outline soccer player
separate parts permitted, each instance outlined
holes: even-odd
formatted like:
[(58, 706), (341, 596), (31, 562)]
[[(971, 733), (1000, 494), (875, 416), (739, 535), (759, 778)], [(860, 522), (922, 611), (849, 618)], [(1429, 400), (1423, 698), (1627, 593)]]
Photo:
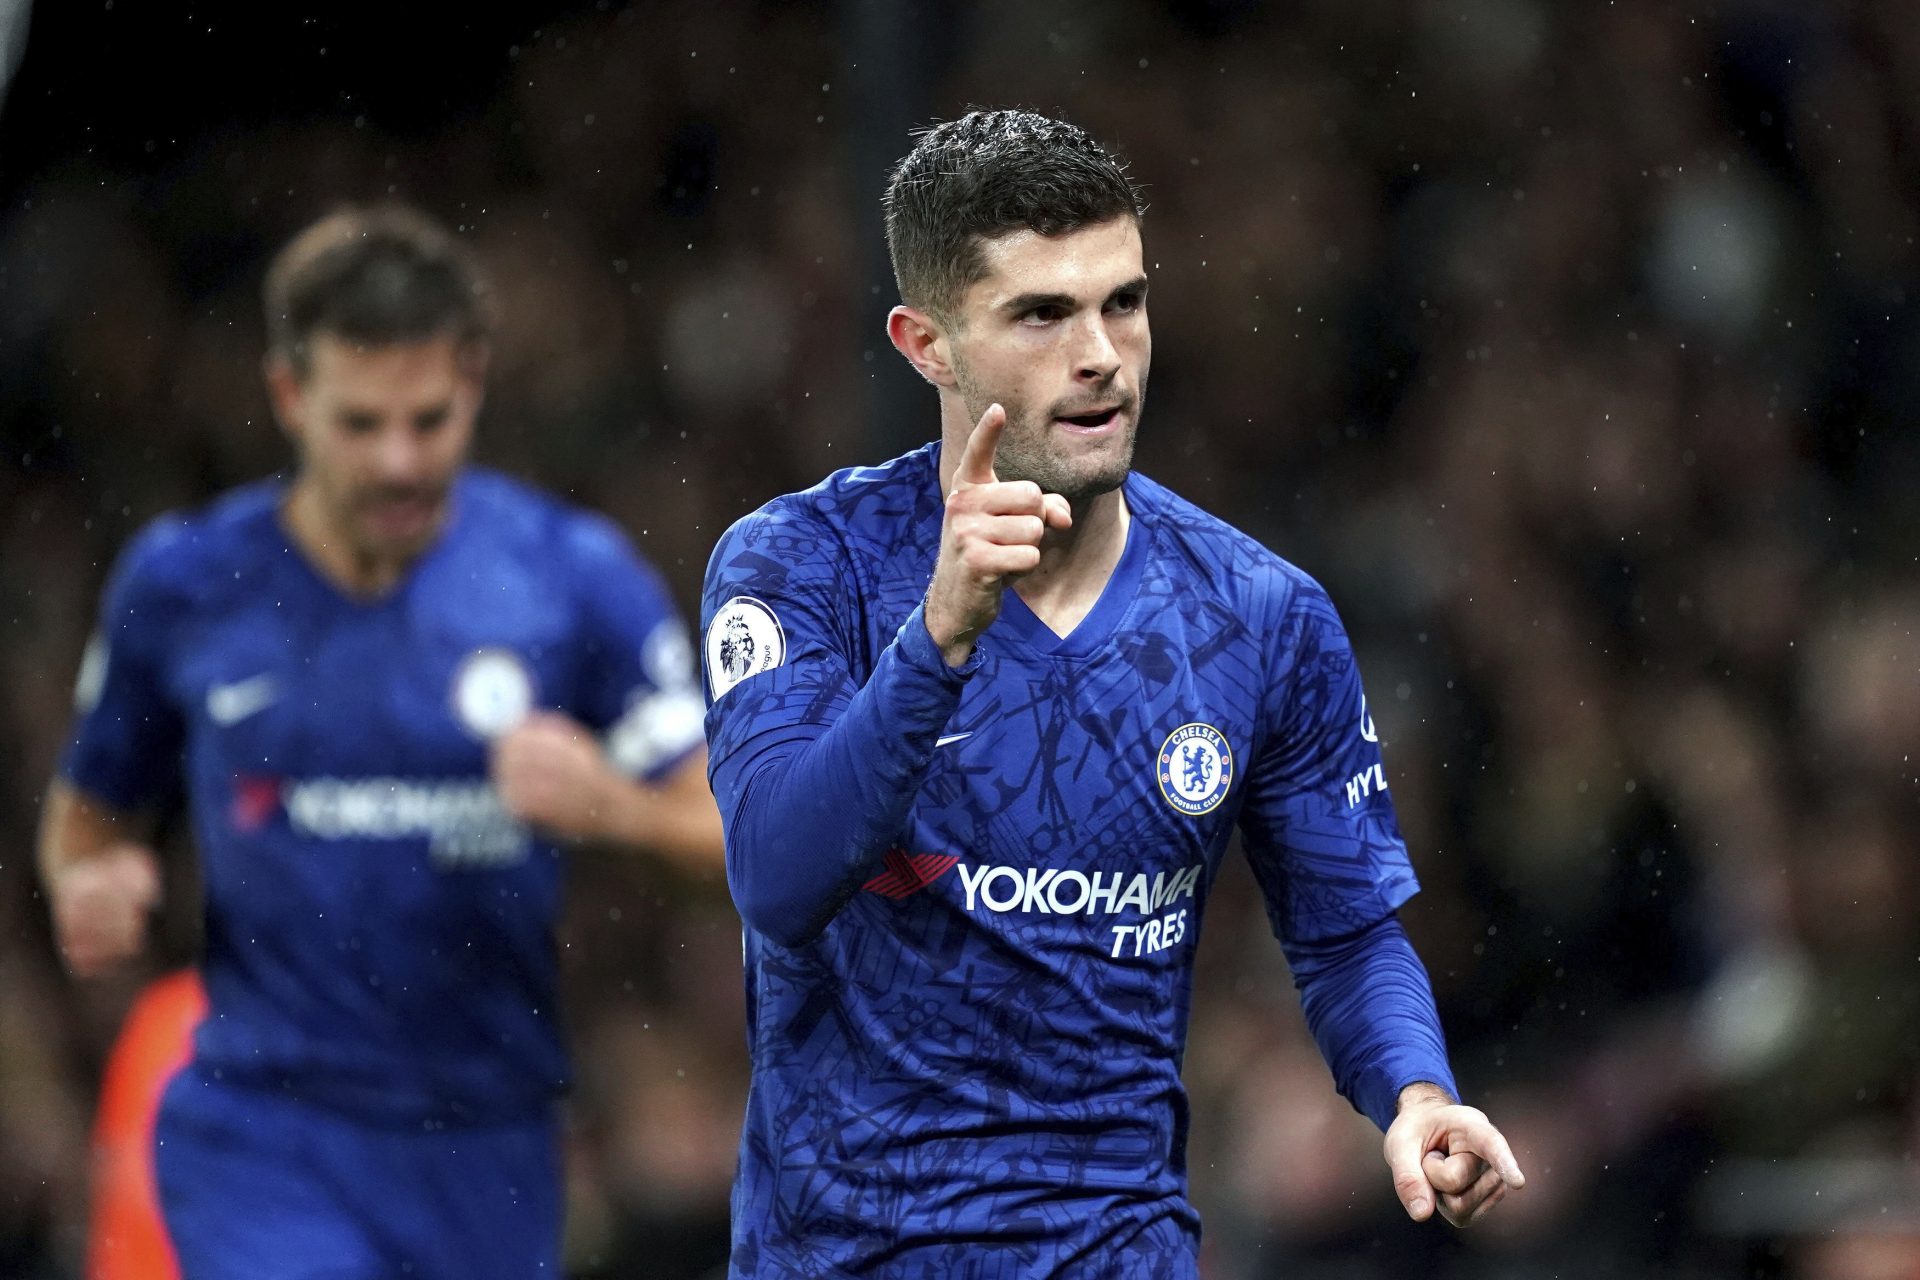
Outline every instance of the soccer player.
[(98, 636), (82, 669), (77, 730), (48, 796), (39, 854), (58, 941), (77, 975), (96, 974), (138, 951), (159, 881), (149, 822), (179, 792), (189, 809), (205, 878), (204, 1015), (188, 1065), (169, 1083), (156, 1121), (159, 1203), (183, 1273), (190, 1277), (524, 1277), (556, 1274), (560, 1215), (556, 1097), (565, 1082), (551, 932), (562, 889), (560, 843), (581, 840), (633, 846), (689, 867), (720, 866), (720, 828), (707, 787), (691, 646), (660, 582), (611, 524), (466, 463), (489, 353), (486, 297), (476, 272), (448, 233), (417, 214), (391, 208), (341, 212), (304, 231), (274, 261), (266, 283), (268, 389), (299, 460), (294, 474), (242, 487), (200, 513), (158, 519), (122, 555), (105, 593)]
[(1313, 1030), (1342, 1092), (1382, 1128), (1395, 1186), (1409, 1214), (1467, 1224), (1523, 1180), (1507, 1144), (1481, 1112), (1459, 1104), (1426, 976), (1394, 914), (1415, 889), (1349, 642), (1322, 588), (1269, 550), (1130, 469), (1151, 353), (1138, 193), (1115, 158), (1079, 129), (1026, 112), (979, 111), (926, 132), (894, 172), (886, 197), (889, 244), (903, 303), (888, 316), (890, 339), (939, 394), (941, 439), (887, 464), (841, 472), (739, 520), (714, 551), (703, 594), (711, 775), (726, 831), (728, 881), (744, 918), (753, 1075), (733, 1201), (735, 1276), (1193, 1276), (1200, 1222), (1186, 1195), (1187, 1102), (1180, 1079), (1195, 940), (1233, 826), (1239, 826)]

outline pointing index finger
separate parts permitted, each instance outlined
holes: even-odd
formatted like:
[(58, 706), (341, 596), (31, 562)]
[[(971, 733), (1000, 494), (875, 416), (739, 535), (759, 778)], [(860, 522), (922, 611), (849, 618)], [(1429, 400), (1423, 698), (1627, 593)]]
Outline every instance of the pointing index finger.
[(1526, 1180), (1504, 1136), (1489, 1122), (1483, 1120), (1467, 1129), (1465, 1147), (1478, 1155), (1497, 1171), (1506, 1185), (1515, 1189), (1524, 1187)]
[(997, 483), (997, 477), (993, 464), (994, 456), (1006, 416), (1003, 407), (996, 403), (989, 406), (966, 443), (955, 477), (956, 485), (974, 485)]

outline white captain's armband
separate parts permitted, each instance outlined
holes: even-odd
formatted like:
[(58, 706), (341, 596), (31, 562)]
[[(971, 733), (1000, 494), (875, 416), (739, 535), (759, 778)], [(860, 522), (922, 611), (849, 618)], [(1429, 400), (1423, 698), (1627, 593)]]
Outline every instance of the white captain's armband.
[(705, 660), (712, 697), (716, 702), (741, 681), (780, 666), (786, 657), (786, 640), (780, 623), (770, 608), (760, 600), (746, 596), (736, 596), (721, 606), (710, 623), (705, 640)]
[(91, 713), (98, 704), (104, 688), (110, 658), (109, 645), (104, 635), (96, 631), (89, 638), (76, 679), (73, 699), (75, 708), (82, 715)]
[(658, 623), (641, 647), (641, 665), (652, 687), (633, 691), (624, 714), (606, 731), (605, 748), (615, 768), (636, 779), (651, 774), (659, 765), (678, 757), (704, 739), (704, 711), (694, 673), (692, 650), (684, 626), (675, 618)]
[(616, 769), (631, 778), (640, 778), (652, 772), (659, 764), (680, 756), (703, 739), (704, 709), (696, 691), (684, 687), (647, 693), (635, 699), (629, 708), (607, 732), (604, 748)]

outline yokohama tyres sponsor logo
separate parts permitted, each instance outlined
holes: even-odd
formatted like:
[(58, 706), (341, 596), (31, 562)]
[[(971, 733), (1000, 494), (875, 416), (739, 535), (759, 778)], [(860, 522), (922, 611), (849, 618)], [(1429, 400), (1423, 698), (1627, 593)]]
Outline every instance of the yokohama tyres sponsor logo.
[(1178, 901), (1195, 899), (1204, 864), (1154, 874), (1029, 867), (958, 865), (966, 909), (1058, 915), (1111, 916), (1126, 912), (1134, 913), (1134, 921), (1110, 926), (1112, 958), (1135, 957), (1167, 951), (1188, 937), (1189, 909), (1166, 910)]
[(865, 882), (863, 889), (896, 901), (919, 893), (957, 868), (966, 911), (1013, 912), (1068, 916), (1112, 916), (1131, 912), (1133, 920), (1107, 926), (1112, 935), (1111, 956), (1115, 959), (1167, 952), (1187, 938), (1191, 909), (1170, 910), (1177, 902), (1196, 900), (1204, 862), (1170, 872), (1085, 872), (1075, 869), (972, 865), (961, 863), (956, 855), (909, 854), (897, 848), (885, 853), (885, 871)]
[(1110, 915), (1129, 910), (1146, 915), (1157, 911), (1179, 899), (1195, 897), (1204, 863), (1170, 873), (1084, 872), (1072, 869), (971, 866), (961, 863), (958, 868), (968, 911), (982, 907), (997, 913), (1017, 911), (1050, 914)]
[(523, 860), (528, 850), (528, 832), (505, 811), (492, 787), (486, 782), (389, 778), (340, 779), (324, 778), (285, 781), (281, 793), (290, 827), (297, 834), (323, 840), (427, 840), (433, 861), (442, 865), (498, 865)]

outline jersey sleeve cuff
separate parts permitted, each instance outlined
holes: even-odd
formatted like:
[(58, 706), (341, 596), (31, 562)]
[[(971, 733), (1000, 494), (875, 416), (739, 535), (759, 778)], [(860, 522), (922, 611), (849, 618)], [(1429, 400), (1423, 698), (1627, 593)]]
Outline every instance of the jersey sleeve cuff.
[(907, 666), (923, 674), (935, 676), (950, 687), (958, 688), (982, 668), (988, 658), (984, 645), (976, 642), (968, 658), (957, 668), (948, 666), (925, 623), (925, 607), (924, 603), (916, 608), (900, 628), (896, 641), (899, 654)]
[(1396, 1055), (1394, 1059), (1382, 1064), (1369, 1073), (1372, 1078), (1363, 1083), (1355, 1100), (1356, 1108), (1368, 1117), (1384, 1133), (1399, 1114), (1399, 1097), (1406, 1088), (1419, 1083), (1433, 1084), (1443, 1090), (1457, 1103), (1461, 1101), (1460, 1091), (1448, 1063), (1408, 1052)]

